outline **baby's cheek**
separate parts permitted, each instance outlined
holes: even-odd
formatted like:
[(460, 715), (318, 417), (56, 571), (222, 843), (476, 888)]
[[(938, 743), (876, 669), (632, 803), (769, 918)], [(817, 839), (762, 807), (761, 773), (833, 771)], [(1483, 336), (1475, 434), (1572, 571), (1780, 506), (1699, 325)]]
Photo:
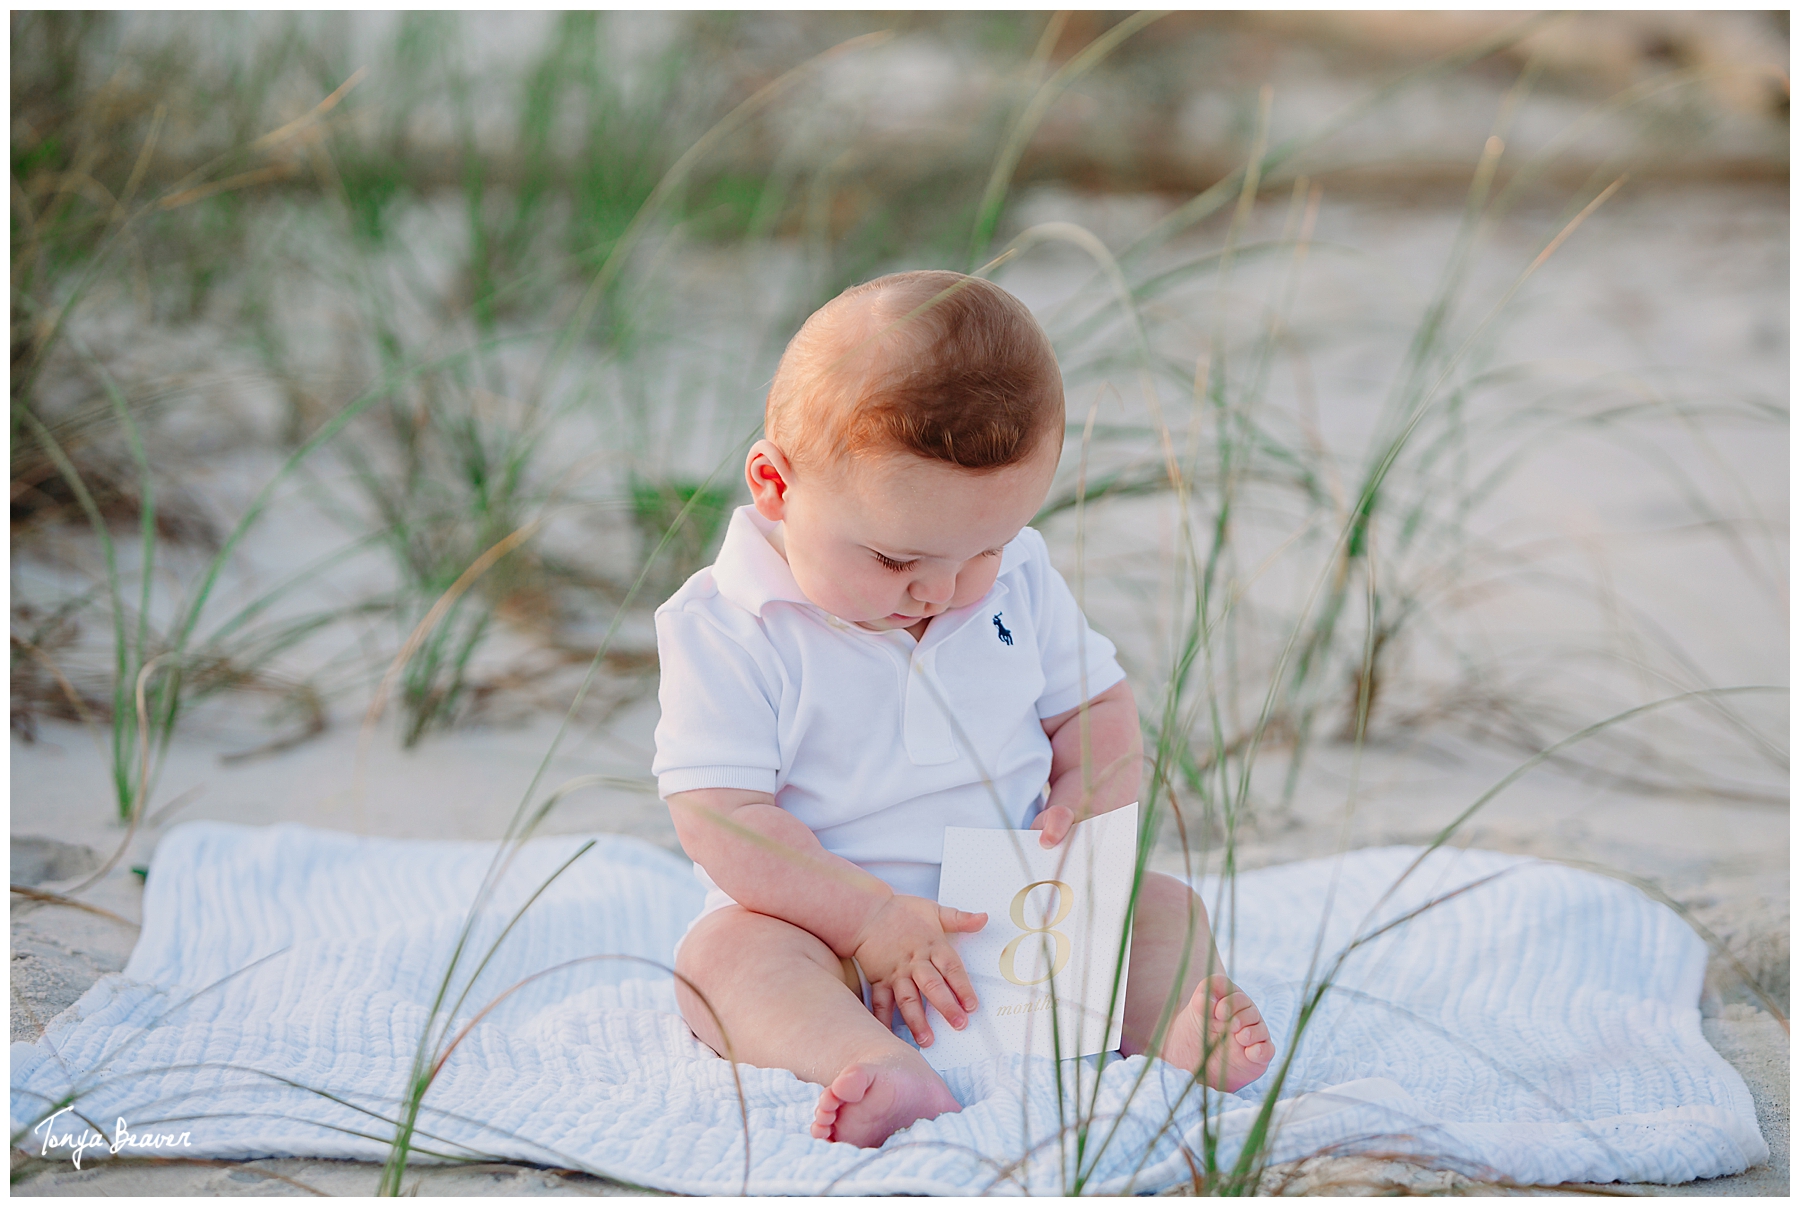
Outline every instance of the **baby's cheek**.
[(881, 606), (865, 585), (842, 577), (826, 576), (801, 584), (808, 598), (832, 614), (855, 619), (867, 619), (873, 615), (884, 616), (895, 609)]
[(886, 603), (880, 592), (871, 584), (860, 577), (845, 574), (834, 584), (839, 598), (845, 605), (847, 609), (859, 612), (871, 612), (884, 616), (895, 609)]
[(994, 563), (977, 569), (972, 567), (958, 576), (957, 587), (951, 607), (960, 607), (977, 602), (991, 589), (997, 577), (998, 559), (982, 559)]

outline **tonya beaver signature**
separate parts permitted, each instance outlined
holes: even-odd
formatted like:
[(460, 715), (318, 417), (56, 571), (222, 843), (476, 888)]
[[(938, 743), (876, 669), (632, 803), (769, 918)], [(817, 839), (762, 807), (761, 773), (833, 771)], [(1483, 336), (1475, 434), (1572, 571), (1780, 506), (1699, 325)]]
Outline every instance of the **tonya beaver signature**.
[(125, 1119), (119, 1116), (114, 1138), (110, 1141), (102, 1134), (90, 1128), (78, 1133), (72, 1131), (56, 1134), (52, 1126), (57, 1118), (73, 1109), (72, 1104), (52, 1114), (33, 1128), (34, 1132), (42, 1131), (44, 1136), (40, 1155), (47, 1155), (53, 1149), (69, 1149), (75, 1169), (80, 1169), (83, 1155), (89, 1149), (102, 1148), (115, 1155), (125, 1149), (156, 1149), (191, 1146), (191, 1132), (131, 1132)]

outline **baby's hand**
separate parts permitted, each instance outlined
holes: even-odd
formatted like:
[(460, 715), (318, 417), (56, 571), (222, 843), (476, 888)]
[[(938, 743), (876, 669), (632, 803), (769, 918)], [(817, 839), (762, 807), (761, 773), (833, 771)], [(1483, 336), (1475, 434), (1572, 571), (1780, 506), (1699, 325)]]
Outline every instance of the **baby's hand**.
[(1046, 850), (1056, 846), (1067, 836), (1075, 821), (1074, 812), (1064, 805), (1054, 805), (1041, 811), (1031, 824), (1032, 829), (1042, 831), (1040, 846)]
[(888, 899), (858, 934), (853, 955), (870, 984), (873, 1012), (884, 1025), (892, 1028), (895, 1005), (920, 1046), (930, 1046), (933, 1037), (926, 1023), (923, 1001), (929, 1000), (954, 1028), (961, 1029), (978, 1003), (969, 978), (946, 934), (978, 931), (985, 925), (986, 913), (967, 913), (915, 896), (897, 894)]

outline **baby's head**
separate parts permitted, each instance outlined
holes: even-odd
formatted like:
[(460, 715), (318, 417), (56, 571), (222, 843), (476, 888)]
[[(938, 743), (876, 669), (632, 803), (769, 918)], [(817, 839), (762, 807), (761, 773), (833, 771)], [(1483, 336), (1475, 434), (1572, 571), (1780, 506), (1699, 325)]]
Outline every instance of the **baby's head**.
[(928, 618), (985, 596), (999, 568), (1000, 551), (1043, 505), (1060, 453), (1065, 422), (1061, 377), (1047, 338), (1021, 302), (991, 282), (947, 271), (892, 274), (846, 291), (810, 317), (785, 351), (770, 390), (765, 435), (748, 453), (746, 474), (756, 507), (765, 518), (782, 521), (781, 548), (803, 593), (826, 611), (873, 631), (915, 626)]

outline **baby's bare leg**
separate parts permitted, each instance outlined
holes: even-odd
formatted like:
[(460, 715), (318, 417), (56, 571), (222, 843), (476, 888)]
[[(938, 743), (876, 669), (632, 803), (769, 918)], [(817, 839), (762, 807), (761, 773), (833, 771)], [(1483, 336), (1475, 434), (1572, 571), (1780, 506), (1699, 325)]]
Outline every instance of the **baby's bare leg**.
[(1147, 872), (1139, 896), (1131, 948), (1121, 1050), (1127, 1055), (1149, 1052), (1192, 1072), (1206, 1062), (1205, 1081), (1216, 1088), (1233, 1091), (1261, 1077), (1274, 1055), (1274, 1045), (1255, 1005), (1230, 982), (1214, 947), (1203, 903), (1184, 883), (1165, 875)]
[(697, 1036), (716, 1051), (756, 1067), (788, 1069), (804, 1080), (824, 1086), (812, 1128), (815, 1137), (874, 1147), (917, 1120), (961, 1109), (942, 1081), (920, 1054), (876, 1020), (845, 980), (842, 962), (820, 939), (797, 926), (734, 906), (706, 916), (683, 942), (676, 969), (703, 993), (711, 1010), (678, 979), (677, 997), (683, 1016)]

